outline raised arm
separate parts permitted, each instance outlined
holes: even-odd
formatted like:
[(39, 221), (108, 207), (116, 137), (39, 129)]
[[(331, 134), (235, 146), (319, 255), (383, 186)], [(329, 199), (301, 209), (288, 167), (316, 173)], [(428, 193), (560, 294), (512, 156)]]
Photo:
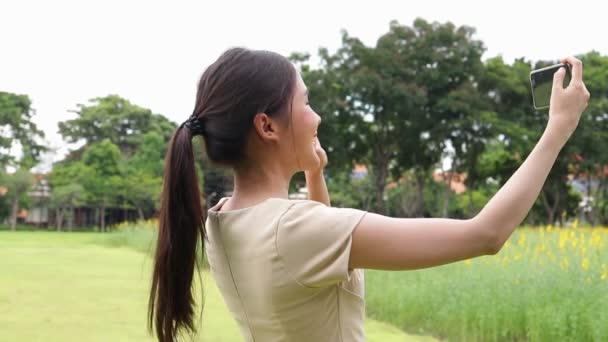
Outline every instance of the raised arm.
[(330, 199), (328, 191), (323, 172), (324, 167), (327, 165), (328, 161), (327, 156), (318, 139), (315, 139), (315, 149), (319, 158), (320, 162), (318, 169), (305, 171), (305, 175), (308, 194), (308, 199), (322, 203), (328, 206), (331, 206)]
[(398, 219), (370, 213), (365, 216), (354, 231), (349, 264), (349, 268), (362, 268), (396, 270), (417, 269), (441, 265), (478, 256), (497, 253), (512, 233), (523, 220), (534, 203), (559, 152), (577, 126), (581, 114), (586, 107), (590, 96), (582, 80), (582, 63), (576, 58), (570, 57), (561, 60), (572, 65), (572, 80), (567, 88), (562, 88), (565, 71), (562, 69), (555, 74), (551, 99), (549, 120), (543, 135), (525, 161), (506, 183), (474, 218), (467, 220), (445, 219)]

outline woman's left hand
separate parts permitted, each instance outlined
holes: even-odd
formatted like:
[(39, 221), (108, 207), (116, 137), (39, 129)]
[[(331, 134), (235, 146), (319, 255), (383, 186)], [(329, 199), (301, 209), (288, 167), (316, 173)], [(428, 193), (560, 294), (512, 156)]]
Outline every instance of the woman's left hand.
[(328, 158), (326, 152), (323, 148), (318, 138), (319, 137), (317, 137), (314, 142), (315, 150), (320, 161), (319, 169), (315, 171), (321, 171), (325, 168), (328, 163)]

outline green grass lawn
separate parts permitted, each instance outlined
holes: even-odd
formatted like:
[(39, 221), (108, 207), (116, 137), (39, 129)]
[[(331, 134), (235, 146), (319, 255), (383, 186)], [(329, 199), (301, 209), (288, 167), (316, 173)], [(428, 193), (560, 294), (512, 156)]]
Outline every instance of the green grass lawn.
[[(146, 312), (151, 260), (144, 252), (148, 244), (127, 241), (136, 248), (120, 247), (125, 237), (120, 235), (91, 233), (19, 232), (0, 231), (0, 341), (104, 341), (125, 341), (134, 342), (155, 340), (146, 332)], [(207, 293), (201, 334), (194, 340), (207, 341), (241, 341), (236, 325), (229, 314), (209, 276), (204, 272), (203, 281)], [(367, 320), (366, 325), (368, 340), (381, 342), (412, 341), (432, 341), (432, 338), (407, 335), (393, 326), (372, 320)]]

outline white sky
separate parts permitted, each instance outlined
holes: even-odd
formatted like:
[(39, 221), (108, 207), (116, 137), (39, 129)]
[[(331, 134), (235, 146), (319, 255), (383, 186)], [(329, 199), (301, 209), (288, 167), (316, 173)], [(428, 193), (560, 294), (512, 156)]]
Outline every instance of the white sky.
[(197, 81), (202, 71), (226, 49), (233, 46), (272, 50), (286, 55), (295, 51), (315, 53), (319, 47), (326, 47), (333, 51), (340, 45), (340, 30), (345, 29), (371, 46), (380, 35), (387, 32), (389, 23), (393, 19), (410, 26), (415, 18), (472, 26), (477, 29), (477, 38), (485, 43), (487, 50), (484, 58), (501, 55), (509, 62), (519, 56), (534, 60), (549, 59), (596, 50), (608, 55), (608, 24), (602, 0), (556, 1), (534, 0), (518, 1), (382, 1), (224, 1), (124, 1), (106, 0), (66, 1), (0, 0), (0, 91), (29, 95), (36, 113), (34, 121), (45, 131), (49, 145), (60, 150), (46, 157), (45, 170), (52, 160), (60, 160), (66, 148), (57, 132), (57, 122), (76, 117), (70, 110), (94, 97), (116, 94), (179, 123), (188, 117), (192, 110)]

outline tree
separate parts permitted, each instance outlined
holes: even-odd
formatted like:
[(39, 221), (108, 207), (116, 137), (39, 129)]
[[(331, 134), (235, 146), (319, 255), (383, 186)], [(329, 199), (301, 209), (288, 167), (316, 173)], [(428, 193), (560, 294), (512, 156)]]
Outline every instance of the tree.
[(79, 206), (85, 203), (85, 191), (82, 185), (76, 183), (72, 183), (61, 186), (55, 187), (52, 194), (51, 201), (51, 207), (56, 209), (56, 227), (58, 231), (62, 231), (64, 217), (67, 213), (68, 223), (67, 225), (68, 231), (72, 231), (73, 227), (74, 208)]
[(129, 168), (127, 172), (127, 176), (123, 178), (123, 182), (121, 188), (121, 195), (127, 204), (131, 204), (137, 211), (139, 219), (143, 220), (150, 216), (159, 209), (162, 180), (160, 177), (155, 177), (151, 175), (143, 170)]
[(587, 199), (591, 199), (590, 211), (586, 211), (584, 219), (593, 224), (608, 224), (608, 152), (605, 148), (605, 143), (608, 139), (608, 87), (608, 57), (602, 56), (597, 52), (593, 51), (580, 57), (584, 64), (585, 73), (584, 77), (586, 86), (591, 94), (591, 98), (586, 111), (582, 116), (578, 127), (569, 144), (570, 158), (570, 170), (575, 176), (586, 180), (584, 194)]
[(163, 164), (165, 153), (166, 153), (167, 143), (164, 139), (164, 137), (157, 132), (152, 131), (143, 135), (140, 143), (134, 153), (129, 160), (129, 165), (136, 169), (141, 170), (155, 177), (162, 177), (163, 173)]
[(56, 212), (56, 228), (60, 231), (62, 230), (64, 218), (67, 213), (68, 223), (68, 230), (71, 231), (73, 227), (74, 209), (86, 203), (87, 199), (86, 191), (83, 185), (87, 179), (93, 178), (93, 170), (89, 167), (80, 162), (73, 162), (66, 161), (55, 164), (49, 178), (49, 183), (52, 189), (51, 194), (50, 205)]
[(153, 131), (147, 133), (143, 136), (142, 141), (135, 152), (132, 157), (128, 159), (124, 167), (125, 173), (124, 181), (121, 187), (123, 200), (136, 208), (140, 219), (144, 219), (158, 209), (160, 198), (163, 170), (163, 162), (166, 146), (162, 136)]
[(20, 202), (24, 202), (27, 196), (27, 192), (33, 184), (33, 175), (27, 170), (22, 168), (11, 174), (3, 174), (2, 179), (2, 183), (5, 183), (7, 187), (7, 192), (5, 195), (11, 204), (10, 217), (10, 222), (11, 230), (16, 230), (17, 217), (20, 209)]
[[(324, 125), (329, 122), (331, 131), (329, 155), (331, 159), (334, 147), (340, 156), (350, 155), (352, 160), (347, 165), (352, 167), (352, 161), (359, 160), (366, 164), (374, 178), (376, 211), (385, 212), (385, 188), (390, 177), (397, 179), (410, 169), (415, 169), (417, 189), (417, 216), (423, 212), (423, 188), (431, 168), (439, 162), (447, 136), (447, 121), (467, 113), (442, 110), (440, 104), (450, 94), (463, 90), (481, 67), (480, 57), (483, 50), (482, 42), (472, 39), (473, 29), (465, 26), (457, 27), (450, 23), (430, 23), (418, 18), (411, 27), (403, 26), (396, 22), (391, 22), (389, 32), (379, 38), (374, 47), (367, 47), (358, 39), (343, 33), (342, 45), (333, 56), (322, 49), (319, 54), (322, 60), (323, 71), (308, 71), (304, 73), (314, 107), (316, 94), (328, 94), (333, 100), (320, 95), (318, 108), (329, 111), (323, 114)], [(306, 55), (295, 55), (295, 59), (305, 60)], [(358, 157), (351, 156), (355, 149)]]
[(117, 197), (121, 192), (121, 187), (125, 184), (122, 178), (123, 174), (120, 168), (121, 160), (121, 156), (119, 148), (107, 139), (97, 143), (93, 144), (85, 150), (82, 159), (82, 163), (90, 169), (89, 177), (83, 180), (83, 185), (87, 192), (89, 201), (98, 207), (99, 214), (98, 226), (100, 231), (106, 231), (105, 218), (106, 208), (117, 203)]
[(14, 147), (16, 143), (20, 145), (22, 150), (22, 158), (15, 166), (22, 166), (28, 168), (34, 166), (39, 159), (42, 152), (48, 149), (38, 141), (44, 137), (44, 132), (39, 129), (31, 120), (34, 112), (31, 108), (31, 102), (28, 96), (24, 95), (18, 95), (6, 92), (0, 92), (0, 169), (4, 169), (8, 165), (15, 163), (14, 157), (9, 154), (10, 150)]
[[(101, 230), (105, 230), (105, 211), (110, 206), (118, 206), (125, 209), (136, 208), (141, 219), (151, 215), (157, 208), (160, 194), (163, 170), (163, 162), (166, 146), (176, 126), (163, 116), (154, 114), (149, 110), (132, 104), (127, 100), (115, 95), (92, 99), (89, 105), (78, 105), (77, 118), (59, 123), (60, 134), (70, 143), (84, 142), (84, 146), (68, 155), (64, 162), (82, 162), (83, 167), (89, 171), (86, 178), (81, 178), (80, 184), (85, 188), (87, 202), (98, 208), (98, 225)], [(60, 194), (70, 193), (75, 187), (61, 189)], [(61, 195), (56, 199), (61, 201)], [(74, 198), (68, 196), (63, 199)]]
[(148, 109), (133, 105), (127, 100), (115, 95), (92, 99), (89, 105), (78, 104), (78, 110), (74, 111), (79, 117), (59, 123), (59, 133), (70, 143), (74, 143), (84, 141), (86, 146), (102, 141), (106, 139), (118, 147), (121, 152), (127, 156), (132, 155), (141, 143), (145, 134), (154, 132), (161, 136), (165, 142), (169, 140), (176, 126), (162, 115), (154, 114)]
[[(548, 118), (547, 111), (535, 111), (532, 106), (529, 79), (529, 71), (556, 63), (556, 61), (539, 61), (533, 65), (522, 58), (517, 60), (511, 65), (507, 65), (498, 57), (487, 61), (479, 86), (488, 97), (498, 118), (496, 141), (492, 142), (503, 146), (494, 148), (493, 154), (481, 158), (486, 161), (480, 172), (480, 177), (491, 177), (502, 183), (506, 182), (511, 175), (519, 166), (532, 149), (544, 131)], [(563, 214), (571, 213), (576, 206), (577, 197), (573, 196), (568, 180), (568, 175), (572, 173), (572, 167), (575, 155), (586, 151), (593, 155), (599, 155), (589, 150), (592, 145), (584, 142), (591, 134), (590, 128), (598, 125), (593, 123), (597, 118), (588, 115), (589, 110), (583, 116), (578, 127), (573, 136), (561, 152), (547, 178), (539, 197), (528, 218), (528, 222), (552, 224), (563, 221)], [(544, 219), (539, 220), (543, 215), (538, 212), (544, 212)], [(599, 137), (595, 134), (595, 142)], [(590, 72), (586, 69), (586, 75)], [(592, 102), (588, 108), (592, 108)]]

